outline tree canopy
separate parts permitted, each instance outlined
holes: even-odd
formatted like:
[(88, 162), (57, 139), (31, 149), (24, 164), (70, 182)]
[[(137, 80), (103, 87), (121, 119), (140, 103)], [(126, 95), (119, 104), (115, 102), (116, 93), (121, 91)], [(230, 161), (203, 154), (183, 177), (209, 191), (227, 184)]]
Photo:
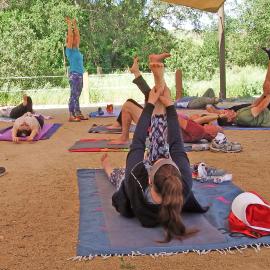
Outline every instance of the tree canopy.
[[(98, 65), (107, 73), (125, 70), (131, 63), (134, 56), (139, 55), (142, 71), (148, 71), (147, 54), (165, 51), (171, 52), (172, 56), (167, 62), (168, 69), (182, 68), (186, 78), (209, 79), (215, 72), (218, 67), (218, 57), (217, 20), (211, 14), (212, 22), (206, 26), (200, 19), (202, 12), (153, 0), (56, 0), (5, 0), (1, 6), (0, 17), (1, 22), (0, 29), (1, 38), (0, 43), (0, 77), (16, 76), (61, 75), (65, 73), (63, 52), (67, 27), (64, 18), (68, 16), (77, 19), (81, 35), (81, 44), (80, 48), (85, 57), (85, 69), (94, 74)], [(260, 51), (260, 46), (269, 46), (269, 20), (270, 4), (268, 0), (246, 0), (239, 3), (235, 0), (225, 2), (235, 2), (234, 16), (226, 15), (226, 57), (228, 66), (233, 65), (265, 65), (266, 59)], [(194, 26), (194, 31), (179, 31), (187, 19)], [(178, 31), (170, 31), (164, 27), (164, 22), (170, 22)]]

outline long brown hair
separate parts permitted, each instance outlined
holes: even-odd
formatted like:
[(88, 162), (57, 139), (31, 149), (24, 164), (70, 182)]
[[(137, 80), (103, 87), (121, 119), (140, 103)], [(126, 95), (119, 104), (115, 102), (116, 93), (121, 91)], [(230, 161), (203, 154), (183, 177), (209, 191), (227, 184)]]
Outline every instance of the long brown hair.
[(157, 241), (163, 243), (169, 242), (173, 238), (181, 239), (183, 235), (184, 236), (198, 231), (196, 230), (187, 230), (183, 222), (180, 214), (184, 203), (182, 182), (180, 173), (174, 166), (167, 164), (160, 167), (156, 173), (154, 177), (154, 187), (159, 194), (161, 195), (162, 199), (161, 206), (159, 214), (160, 222), (163, 227), (165, 231), (165, 239), (162, 241)]

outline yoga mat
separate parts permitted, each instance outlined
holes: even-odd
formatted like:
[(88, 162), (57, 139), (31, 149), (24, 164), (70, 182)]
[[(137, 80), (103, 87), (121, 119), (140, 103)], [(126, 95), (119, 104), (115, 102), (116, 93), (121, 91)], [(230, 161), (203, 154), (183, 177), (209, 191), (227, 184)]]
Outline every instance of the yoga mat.
[(101, 139), (82, 139), (78, 141), (72, 146), (69, 149), (70, 152), (119, 152), (128, 151), (129, 149), (130, 144), (118, 144), (120, 145), (114, 144), (110, 145), (109, 142), (113, 140)]
[(249, 127), (233, 126), (223, 126), (221, 127), (225, 130), (270, 130), (270, 127)]
[[(15, 120), (15, 119), (8, 117), (0, 116), (0, 122), (14, 122)], [(45, 120), (54, 119), (52, 118), (54, 117), (45, 115), (39, 114), (36, 115), (42, 115)]]
[[(130, 143), (128, 144), (110, 144), (110, 140), (111, 142), (113, 140), (103, 139), (83, 139), (76, 141), (74, 145), (71, 146), (68, 150), (71, 152), (119, 152), (128, 151), (129, 149)], [(195, 143), (197, 144), (191, 143), (186, 143), (184, 144), (185, 150), (186, 152), (193, 151), (199, 151), (200, 143)], [(201, 145), (204, 146), (202, 150), (209, 150), (209, 144), (202, 143)], [(146, 145), (148, 144), (147, 142)]]
[[(93, 133), (110, 134), (121, 134), (122, 132), (122, 128), (108, 129), (108, 127), (103, 125), (99, 125), (93, 124), (91, 128), (89, 129), (88, 133)], [(134, 132), (136, 127), (135, 125), (131, 125), (129, 131), (130, 132)]]
[(99, 169), (81, 169), (77, 170), (80, 204), (80, 219), (77, 250), (77, 256), (113, 255), (136, 254), (162, 254), (176, 252), (200, 251), (221, 250), (239, 247), (241, 249), (245, 248), (250, 245), (261, 244), (270, 244), (270, 236), (257, 239), (251, 238), (238, 234), (231, 234), (228, 230), (228, 223), (227, 219), (231, 206), (232, 200), (243, 191), (230, 182), (219, 184), (200, 183), (194, 180), (193, 190), (196, 197), (202, 205), (210, 205), (210, 209), (204, 214), (195, 214), (187, 213), (183, 215), (183, 220), (187, 227), (196, 227), (200, 232), (186, 239), (179, 241), (175, 239), (168, 243), (157, 243), (156, 240), (162, 240), (164, 236), (163, 231), (161, 227), (153, 228), (145, 228), (141, 226), (136, 218), (129, 219), (121, 216), (116, 211), (111, 204), (111, 197), (114, 191), (114, 187), (109, 182), (103, 170)]
[[(58, 129), (61, 125), (61, 124), (56, 123), (54, 124), (44, 124), (43, 128), (42, 129), (36, 137), (35, 135), (34, 141), (41, 140), (49, 139)], [(12, 141), (12, 126), (4, 129), (0, 130), (0, 141)], [(27, 139), (22, 137), (21, 136), (20, 141), (24, 141)]]
[(0, 116), (0, 122), (13, 122), (16, 120), (8, 117), (4, 117)]
[(91, 112), (89, 113), (89, 117), (92, 118), (104, 118), (113, 117), (117, 117), (119, 115), (120, 111), (120, 109), (115, 109), (114, 108), (113, 113), (108, 113), (106, 110), (106, 109), (103, 110), (104, 114), (102, 115), (97, 115), (99, 114), (95, 115), (90, 115)]

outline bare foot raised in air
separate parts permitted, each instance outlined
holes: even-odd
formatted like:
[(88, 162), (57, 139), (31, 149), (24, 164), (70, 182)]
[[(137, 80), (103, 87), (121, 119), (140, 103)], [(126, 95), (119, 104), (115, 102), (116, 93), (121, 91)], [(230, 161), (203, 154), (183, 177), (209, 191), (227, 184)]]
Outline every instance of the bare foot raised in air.
[(149, 55), (149, 63), (162, 63), (163, 60), (171, 56), (171, 54), (167, 53), (162, 53), (160, 54), (153, 54)]
[(139, 60), (138, 56), (135, 56), (133, 60), (133, 64), (129, 69), (130, 72), (134, 74), (140, 73), (139, 66)]
[(108, 144), (116, 145), (121, 144), (119, 145), (124, 145), (129, 143), (129, 139), (128, 138), (124, 138), (120, 137), (120, 138), (115, 140), (111, 140)]

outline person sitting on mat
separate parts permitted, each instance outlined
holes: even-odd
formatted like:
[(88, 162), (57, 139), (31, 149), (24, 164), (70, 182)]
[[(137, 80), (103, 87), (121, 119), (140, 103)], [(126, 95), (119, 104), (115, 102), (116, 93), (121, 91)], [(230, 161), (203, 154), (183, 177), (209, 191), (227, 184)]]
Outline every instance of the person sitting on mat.
[(20, 117), (24, 114), (28, 112), (33, 113), (33, 106), (31, 97), (26, 95), (23, 95), (23, 102), (17, 106), (15, 107), (8, 107), (0, 108), (0, 116), (3, 117), (10, 117), (8, 118), (16, 119)]
[(44, 124), (44, 119), (42, 115), (36, 115), (29, 112), (27, 112), (22, 116), (16, 119), (13, 125), (12, 132), (12, 138), (13, 142), (19, 142), (21, 136), (22, 137), (26, 137), (27, 142), (28, 141), (32, 141), (42, 128)]
[[(193, 119), (183, 114), (178, 114), (178, 121), (182, 130), (183, 138), (184, 142), (197, 142), (203, 139), (210, 141), (215, 138), (218, 132), (223, 132), (222, 128), (216, 125), (209, 125), (206, 118), (201, 118), (197, 116)], [(143, 109), (144, 108), (133, 99), (128, 99), (124, 104), (120, 113), (115, 123), (108, 127), (108, 129), (113, 129), (122, 128), (122, 132), (119, 138), (110, 142), (110, 144), (125, 144), (129, 142), (129, 130), (132, 122), (137, 123)], [(130, 70), (134, 74), (135, 78), (133, 81), (138, 87), (145, 96), (145, 100), (147, 101), (150, 90), (150, 88), (147, 83), (142, 76), (139, 69), (138, 58), (136, 57)], [(171, 56), (164, 52), (163, 57), (165, 58)]]
[[(162, 55), (152, 55), (150, 58), (150, 67), (153, 73), (155, 80), (155, 87), (150, 91), (148, 100), (139, 119), (126, 161), (126, 166), (123, 180), (123, 172), (112, 168), (107, 154), (103, 155), (101, 161), (104, 169), (110, 180), (118, 189), (112, 196), (112, 203), (116, 210), (122, 215), (126, 217), (137, 217), (143, 227), (154, 227), (160, 225), (164, 226), (165, 238), (158, 242), (169, 242), (172, 238), (180, 239), (191, 235), (199, 231), (195, 228), (186, 228), (181, 216), (182, 211), (203, 213), (208, 210), (198, 203), (192, 191), (192, 179), (189, 160), (185, 152), (182, 137), (180, 133), (176, 111), (168, 89), (163, 78), (164, 66), (160, 61), (162, 60)], [(147, 159), (144, 161), (145, 143), (149, 127), (150, 131), (149, 135), (150, 145)]]
[[(70, 112), (69, 121), (72, 122), (79, 122), (82, 120), (87, 120), (88, 118), (83, 115), (80, 109), (79, 99), (82, 91), (83, 85), (83, 74), (84, 70), (83, 63), (83, 56), (79, 49), (80, 39), (80, 35), (79, 30), (77, 26), (76, 20), (71, 21), (69, 17), (67, 17), (66, 20), (68, 26), (68, 30), (66, 40), (66, 55), (70, 65), (69, 70), (70, 97), (69, 102), (69, 114)], [(72, 23), (74, 28), (72, 30)]]

